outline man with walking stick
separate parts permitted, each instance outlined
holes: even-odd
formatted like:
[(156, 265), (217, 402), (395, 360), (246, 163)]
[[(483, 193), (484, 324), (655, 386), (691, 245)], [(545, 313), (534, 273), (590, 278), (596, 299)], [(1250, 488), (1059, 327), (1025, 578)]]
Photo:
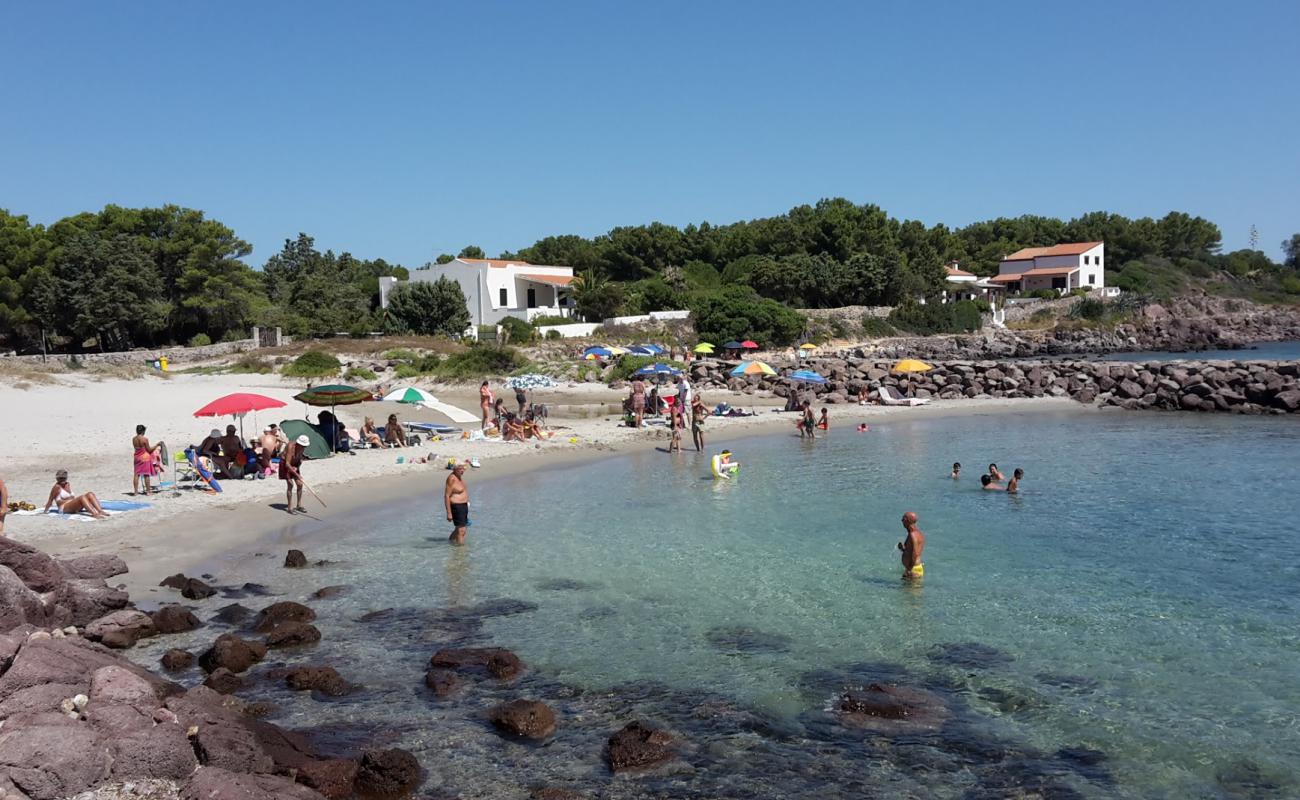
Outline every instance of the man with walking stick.
[[(302, 504), (303, 489), (304, 483), (300, 472), (305, 450), (310, 444), (310, 438), (304, 434), (299, 436), (285, 447), (281, 454), (278, 474), (280, 479), (286, 481), (286, 506), (288, 513), (293, 514), (297, 512), (307, 513), (307, 509)], [(297, 489), (297, 503), (292, 502), (295, 484)]]

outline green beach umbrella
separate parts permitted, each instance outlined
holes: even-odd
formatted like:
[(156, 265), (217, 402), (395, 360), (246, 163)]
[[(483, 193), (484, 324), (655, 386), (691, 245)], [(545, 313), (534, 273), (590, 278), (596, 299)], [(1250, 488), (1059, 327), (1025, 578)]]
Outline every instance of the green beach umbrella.
[[(333, 411), (337, 405), (351, 405), (374, 400), (374, 396), (371, 392), (351, 386), (335, 384), (313, 387), (293, 397), (309, 406), (329, 407), (336, 423), (337, 418)], [(331, 435), (329, 439), (330, 446), (332, 451), (335, 445), (336, 435)]]
[(415, 404), (435, 402), (436, 398), (428, 392), (420, 388), (407, 386), (394, 389), (381, 399), (386, 402), (395, 402), (411, 404)]

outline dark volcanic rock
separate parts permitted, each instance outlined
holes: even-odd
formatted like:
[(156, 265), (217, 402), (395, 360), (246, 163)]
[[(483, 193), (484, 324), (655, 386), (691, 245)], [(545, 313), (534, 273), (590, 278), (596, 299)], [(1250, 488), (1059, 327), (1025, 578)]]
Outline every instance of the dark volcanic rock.
[(286, 622), (276, 626), (266, 635), (265, 642), (267, 647), (272, 649), (310, 644), (320, 641), (321, 635), (318, 629), (311, 624), (295, 622)]
[(297, 780), (304, 785), (312, 788), (331, 800), (353, 797), (353, 788), (359, 768), (358, 762), (350, 759), (319, 759), (308, 761), (297, 767)]
[(725, 653), (754, 654), (771, 654), (788, 652), (791, 646), (791, 639), (785, 635), (768, 633), (744, 626), (724, 626), (711, 629), (706, 635), (707, 640), (716, 649)]
[(278, 625), (285, 622), (307, 623), (316, 619), (316, 614), (312, 609), (302, 604), (290, 601), (281, 601), (261, 609), (253, 623), (253, 628), (256, 632), (263, 633), (269, 632)]
[(937, 730), (950, 715), (942, 698), (926, 690), (873, 683), (865, 689), (851, 689), (843, 693), (834, 704), (842, 722), (857, 727), (893, 735)]
[(518, 699), (498, 705), (489, 711), (489, 719), (495, 728), (510, 736), (537, 740), (544, 739), (554, 733), (556, 726), (556, 717), (550, 706), (535, 700)]
[(362, 755), (354, 787), (359, 793), (387, 797), (400, 797), (412, 791), (422, 783), (422, 771), (416, 758), (410, 753), (401, 749), (367, 751)]
[(436, 697), (440, 699), (445, 699), (455, 694), (462, 684), (455, 671), (444, 668), (432, 668), (426, 673), (425, 682), (427, 687), (431, 689)]
[(330, 586), (322, 587), (312, 594), (312, 598), (317, 600), (326, 599), (332, 599), (340, 596), (350, 591), (352, 587), (345, 585)]
[(67, 577), (81, 579), (105, 579), (129, 572), (126, 562), (116, 555), (102, 554), (104, 555), (89, 555), (61, 561), (60, 565)]
[(18, 575), (8, 567), (0, 566), (0, 630), (8, 631), (21, 625), (28, 624), (43, 626), (48, 623), (48, 613), (44, 603), (39, 595), (22, 582)]
[(190, 578), (180, 590), (183, 597), (193, 600), (199, 600), (208, 598), (216, 594), (216, 589), (199, 579), (195, 578)]
[(940, 643), (930, 650), (927, 656), (933, 662), (969, 669), (990, 669), (1014, 662), (1014, 657), (990, 646), (975, 642), (959, 642), (957, 643)]
[(175, 604), (164, 606), (153, 612), (150, 616), (159, 633), (170, 634), (185, 632), (198, 628), (202, 624), (189, 608)]
[(301, 550), (292, 549), (287, 552), (284, 564), (284, 568), (304, 568), (308, 566), (308, 562), (306, 556)]
[(244, 682), (242, 678), (224, 667), (219, 667), (204, 679), (203, 685), (221, 694), (233, 694), (244, 687)]
[(0, 565), (13, 571), (24, 585), (36, 592), (45, 592), (52, 591), (68, 577), (58, 562), (46, 553), (32, 546), (7, 537), (0, 537)]
[(241, 673), (264, 658), (267, 651), (266, 646), (259, 642), (243, 640), (232, 634), (224, 634), (216, 640), (212, 646), (199, 657), (199, 664), (206, 672), (213, 672), (221, 666), (235, 673)]
[(189, 579), (183, 573), (177, 573), (163, 579), (159, 584), (160, 587), (171, 588), (178, 591), (183, 589)]
[(56, 614), (50, 614), (52, 624), (84, 626), (95, 620), (112, 612), (126, 607), (130, 598), (126, 592), (109, 587), (102, 579), (69, 579), (59, 585), (51, 596), (54, 605), (63, 609), (57, 614), (60, 622), (53, 622)]
[(285, 677), (286, 686), (295, 690), (309, 690), (318, 691), (329, 696), (341, 696), (349, 693), (354, 687), (341, 677), (335, 669), (328, 667), (303, 666), (295, 668), (288, 672)]
[(160, 659), (162, 666), (169, 671), (180, 671), (190, 668), (195, 663), (195, 657), (193, 653), (180, 649), (169, 649)]
[(238, 603), (234, 603), (223, 607), (209, 620), (212, 622), (233, 626), (237, 626), (242, 624), (252, 616), (254, 612), (250, 609)]
[(9, 720), (0, 732), (0, 774), (5, 773), (24, 792), (17, 797), (28, 797), (32, 800), (53, 800), (74, 795), (99, 783), (108, 777), (111, 760), (108, 741), (103, 735), (60, 714), (37, 714), (19, 723)]
[(108, 704), (134, 706), (151, 709), (158, 704), (159, 698), (153, 683), (130, 668), (116, 664), (98, 668), (91, 676), (89, 699), (93, 705)]
[(117, 779), (140, 778), (169, 779), (185, 779), (193, 774), (198, 765), (198, 760), (184, 728), (175, 723), (166, 723), (150, 727), (141, 731), (112, 739), (112, 776)]
[(152, 619), (144, 613), (134, 609), (122, 609), (90, 622), (84, 629), (84, 635), (92, 641), (98, 641), (111, 648), (122, 649), (134, 646), (139, 639), (155, 636), (159, 633)]
[(176, 685), (161, 679), (134, 665), (105, 648), (77, 637), (68, 637), (60, 639), (32, 639), (23, 645), (9, 668), (0, 679), (0, 699), (6, 699), (19, 690), (45, 684), (62, 684), (80, 687), (81, 692), (88, 694), (92, 675), (102, 667), (113, 666), (132, 672), (149, 682), (157, 698), (162, 699), (181, 690)]
[(630, 770), (648, 769), (670, 761), (676, 754), (676, 740), (672, 735), (638, 720), (630, 723), (611, 737), (608, 742), (606, 755), (611, 770), (617, 773)]
[(278, 776), (241, 774), (223, 769), (206, 766), (199, 769), (179, 794), (179, 800), (323, 800), (323, 796), (314, 790)]
[(458, 671), (482, 671), (499, 680), (510, 680), (520, 674), (524, 667), (522, 661), (512, 652), (503, 648), (450, 648), (437, 651), (431, 659), (430, 666)]
[(586, 796), (580, 792), (559, 787), (541, 787), (533, 789), (529, 795), (529, 800), (583, 800)]

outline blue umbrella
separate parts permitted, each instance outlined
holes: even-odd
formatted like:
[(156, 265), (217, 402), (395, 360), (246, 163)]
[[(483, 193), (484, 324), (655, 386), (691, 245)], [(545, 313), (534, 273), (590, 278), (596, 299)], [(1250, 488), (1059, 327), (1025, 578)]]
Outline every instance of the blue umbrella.
[(723, 345), (723, 349), (734, 350), (742, 349), (742, 344), (737, 341), (731, 341)]
[(672, 376), (681, 375), (681, 371), (668, 365), (660, 363), (650, 364), (635, 371), (633, 374), (638, 375), (668, 375)]
[(650, 349), (650, 346), (640, 345), (628, 347), (628, 353), (632, 355), (647, 356), (651, 356), (659, 354), (654, 350)]
[(583, 352), (584, 356), (593, 356), (607, 358), (612, 355), (612, 351), (605, 347), (593, 346), (594, 347), (589, 347)]
[(639, 348), (647, 351), (653, 355), (661, 354), (666, 352), (665, 348), (655, 344), (649, 343), (639, 345)]
[(827, 379), (815, 371), (806, 369), (802, 369), (792, 372), (788, 377), (790, 380), (817, 384), (827, 384)]

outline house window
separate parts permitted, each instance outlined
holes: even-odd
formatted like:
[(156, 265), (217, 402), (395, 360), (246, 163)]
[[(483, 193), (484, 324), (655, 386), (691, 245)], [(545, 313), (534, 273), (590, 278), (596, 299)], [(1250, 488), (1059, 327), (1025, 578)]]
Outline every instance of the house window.
[(1064, 277), (1054, 277), (1052, 280), (1052, 289), (1059, 290), (1068, 288), (1068, 278)]
[(504, 307), (508, 305), (508, 293), (507, 288), (502, 287), (499, 291), (499, 306)]
[(527, 288), (527, 308), (537, 308), (536, 293), (536, 288)]
[(1095, 274), (1089, 274), (1088, 277), (1088, 281), (1087, 281), (1090, 286), (1095, 286)]

